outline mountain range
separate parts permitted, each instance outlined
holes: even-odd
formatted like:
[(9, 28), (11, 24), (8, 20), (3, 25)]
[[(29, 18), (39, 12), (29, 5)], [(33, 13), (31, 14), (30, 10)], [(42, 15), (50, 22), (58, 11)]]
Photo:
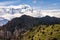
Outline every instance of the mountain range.
[(16, 29), (20, 30), (18, 29), (23, 30), (20, 32), (25, 31), (29, 30), (35, 26), (42, 25), (40, 24), (44, 25), (43, 24), (49, 25), (56, 24), (60, 24), (60, 18), (53, 17), (47, 16), (41, 18), (37, 18), (25, 15), (20, 16), (22, 17), (17, 17), (8, 22), (7, 24), (2, 26), (2, 27), (3, 30), (7, 30), (13, 33), (15, 29)]

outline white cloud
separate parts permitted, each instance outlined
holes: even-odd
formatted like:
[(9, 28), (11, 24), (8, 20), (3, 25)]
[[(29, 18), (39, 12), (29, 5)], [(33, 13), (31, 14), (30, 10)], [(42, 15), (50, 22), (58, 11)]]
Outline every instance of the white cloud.
[[(20, 8), (21, 10), (20, 11), (24, 13), (18, 13), (20, 12), (12, 14), (10, 13), (6, 13), (2, 15), (0, 15), (0, 17), (2, 17), (8, 20), (10, 20), (16, 17), (19, 17), (25, 14), (26, 15), (32, 16), (35, 17), (43, 17), (48, 15), (49, 16), (54, 17), (52, 16), (60, 18), (60, 10), (43, 10), (31, 8), (29, 5), (24, 4), (24, 5), (12, 6), (7, 6), (7, 8), (14, 8), (15, 9)], [(26, 9), (21, 9), (23, 8), (27, 7), (25, 6), (29, 7)], [(32, 9), (33, 9), (33, 10), (32, 11)], [(9, 9), (9, 11), (10, 11), (10, 10)]]
[(20, 14), (19, 13), (15, 14), (11, 15), (13, 14), (7, 14), (0, 16), (3, 18), (9, 20), (13, 19), (13, 18), (22, 16), (24, 14)]
[(43, 10), (41, 11), (42, 13), (42, 17), (48, 15), (48, 16), (60, 18), (59, 14), (60, 16), (60, 10)]
[(24, 12), (23, 14), (19, 13), (11, 14), (7, 14), (0, 16), (8, 20), (10, 20), (17, 17), (21, 17), (23, 15), (28, 15), (34, 17), (43, 17), (47, 16), (47, 15), (51, 17), (55, 17), (60, 18), (60, 10), (43, 10), (39, 11), (41, 10), (35, 10), (34, 8), (33, 12), (29, 11)]
[[(25, 12), (28, 12), (29, 11), (31, 12), (31, 10), (32, 8), (29, 5), (23, 4), (23, 5), (18, 5), (18, 6), (0, 6), (0, 8), (5, 8), (5, 9), (2, 9), (0, 11), (3, 11), (0, 14), (2, 13), (2, 15), (0, 15), (0, 17), (6, 18), (5, 19), (10, 20), (16, 17), (19, 17), (24, 14)], [(8, 10), (8, 11), (11, 11), (11, 12), (7, 13), (4, 12), (4, 10), (6, 11), (5, 9), (10, 8), (11, 9), (11, 8), (18, 9), (19, 7), (20, 11), (17, 10), (17, 11), (16, 10), (14, 14), (11, 14), (12, 11), (11, 10)], [(20, 13), (20, 11), (24, 13)], [(27, 7), (27, 8), (26, 7)], [(17, 12), (17, 13), (16, 13)]]
[(10, 19), (14, 17), (10, 14), (6, 14), (1, 16), (2, 17), (5, 19), (11, 20)]

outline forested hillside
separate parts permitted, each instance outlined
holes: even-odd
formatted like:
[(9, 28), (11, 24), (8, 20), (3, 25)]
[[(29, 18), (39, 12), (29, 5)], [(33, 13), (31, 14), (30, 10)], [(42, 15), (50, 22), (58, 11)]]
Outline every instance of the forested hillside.
[(25, 40), (60, 40), (60, 24), (56, 24), (52, 25), (40, 25), (35, 27), (30, 30), (28, 30), (28, 31), (24, 33), (23, 38), (20, 39)]

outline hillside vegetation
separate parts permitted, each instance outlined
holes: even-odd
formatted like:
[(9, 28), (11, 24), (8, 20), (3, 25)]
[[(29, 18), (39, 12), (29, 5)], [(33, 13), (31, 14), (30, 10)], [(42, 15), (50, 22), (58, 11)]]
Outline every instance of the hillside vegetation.
[(56, 24), (54, 25), (43, 25), (37, 26), (32, 29), (31, 29), (24, 33), (23, 38), (20, 39), (23, 40), (60, 40), (60, 24)]

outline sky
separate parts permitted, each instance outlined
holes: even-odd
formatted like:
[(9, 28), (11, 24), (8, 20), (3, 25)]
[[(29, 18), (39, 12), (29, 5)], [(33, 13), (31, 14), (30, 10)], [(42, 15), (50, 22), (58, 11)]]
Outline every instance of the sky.
[(15, 5), (16, 6), (22, 4), (27, 4), (33, 7), (36, 7), (42, 9), (60, 9), (60, 0), (0, 0), (0, 6), (6, 6)]
[[(18, 13), (12, 14), (9, 13), (8, 15), (7, 13), (5, 14), (6, 13), (2, 11), (4, 10), (0, 10), (0, 12), (3, 12), (1, 13), (0, 14), (0, 20), (2, 19), (3, 18), (9, 20), (13, 19), (11, 18), (19, 17), (25, 14), (25, 15), (34, 16), (32, 17), (37, 17), (42, 16), (43, 17), (47, 15), (53, 17), (53, 16), (56, 17), (60, 18), (60, 0), (0, 0), (0, 8), (5, 7), (10, 7), (11, 6), (16, 8), (17, 7), (18, 7), (25, 6), (21, 4), (27, 4), (28, 7), (29, 5), (29, 11), (26, 11), (26, 12), (22, 9), (23, 10), (23, 14)], [(33, 12), (33, 14), (30, 9), (34, 8), (42, 9), (43, 9), (45, 10), (43, 10), (39, 11), (41, 10), (36, 10), (34, 9)], [(3, 24), (1, 21), (0, 22), (0, 25)], [(50, 10), (50, 9), (54, 9), (55, 10)], [(23, 8), (25, 7), (21, 7)], [(32, 7), (33, 8), (31, 8), (31, 7)], [(49, 10), (46, 10), (47, 9)], [(37, 13), (37, 11), (38, 11), (38, 12)], [(4, 21), (3, 20), (3, 22), (4, 22)]]

